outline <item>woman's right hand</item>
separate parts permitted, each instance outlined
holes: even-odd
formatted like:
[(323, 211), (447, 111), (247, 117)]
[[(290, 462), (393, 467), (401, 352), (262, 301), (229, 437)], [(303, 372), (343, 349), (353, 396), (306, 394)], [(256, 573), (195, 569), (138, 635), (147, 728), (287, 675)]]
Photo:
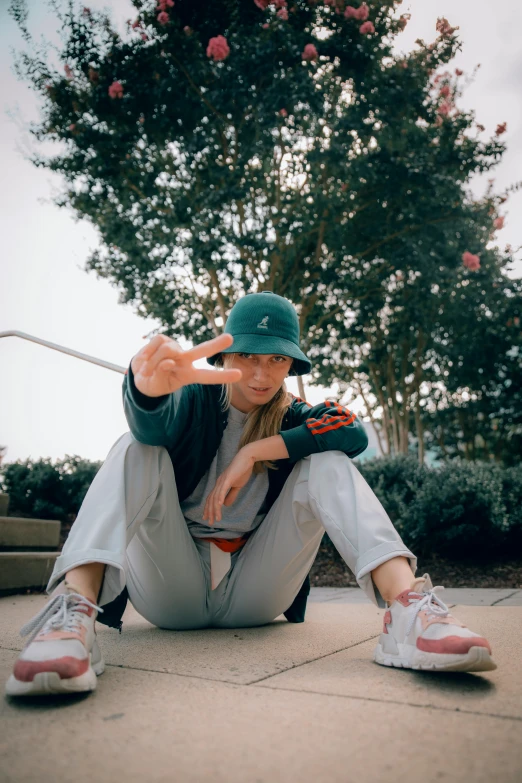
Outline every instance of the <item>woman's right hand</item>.
[(233, 336), (225, 333), (211, 340), (205, 342), (185, 352), (175, 340), (164, 335), (157, 335), (132, 358), (131, 365), (135, 384), (137, 389), (146, 396), (157, 397), (171, 393), (186, 385), (195, 383), (206, 384), (215, 384), (236, 383), (242, 376), (240, 369), (200, 369), (193, 367), (193, 362), (203, 357), (209, 357), (231, 346), (233, 342)]

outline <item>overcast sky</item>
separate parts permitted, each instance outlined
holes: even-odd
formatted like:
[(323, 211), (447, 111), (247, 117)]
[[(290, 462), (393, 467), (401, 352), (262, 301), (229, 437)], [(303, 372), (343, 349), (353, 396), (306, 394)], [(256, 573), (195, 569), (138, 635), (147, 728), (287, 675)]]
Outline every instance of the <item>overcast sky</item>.
[[(0, 226), (2, 241), (0, 268), (0, 331), (19, 330), (124, 366), (145, 343), (144, 338), (157, 324), (136, 317), (130, 307), (119, 305), (117, 292), (108, 283), (82, 271), (86, 258), (99, 243), (95, 229), (85, 221), (76, 222), (72, 214), (51, 204), (51, 197), (61, 192), (61, 177), (33, 167), (24, 157), (27, 150), (36, 148), (26, 129), (30, 121), (38, 121), (38, 98), (12, 72), (12, 49), (24, 48), (20, 33), (7, 12), (8, 0), (0, 0), (0, 160), (3, 186), (0, 192)], [(121, 405), (122, 376), (14, 337), (0, 339), (0, 444), (8, 447), (6, 460), (47, 457), (58, 458), (75, 454), (91, 459), (104, 459), (113, 442), (128, 429)], [(403, 3), (401, 10), (412, 14), (411, 21), (396, 43), (397, 50), (410, 51), (416, 38), (434, 41), (437, 16), (445, 16), (453, 26), (458, 26), (464, 50), (451, 64), (470, 74), (476, 65), (481, 64), (475, 82), (468, 88), (460, 105), (476, 110), (477, 121), (483, 124), (489, 137), (500, 122), (507, 122), (507, 153), (495, 172), (473, 182), (475, 195), (483, 194), (488, 176), (494, 177), (497, 191), (522, 179), (522, 128), (521, 115), (522, 51), (520, 44), (522, 5), (512, 0), (494, 4), (485, 0), (414, 0)], [(498, 235), (499, 245), (522, 246), (522, 192), (511, 196), (504, 206), (505, 227)], [(29, 0), (29, 27), (35, 36), (57, 41), (57, 21), (42, 0)], [(134, 18), (135, 11), (128, 0), (109, 0), (103, 3), (91, 0), (90, 8), (109, 7), (122, 32), (126, 18)], [(308, 388), (306, 397), (313, 403), (324, 398), (324, 390)], [(518, 262), (517, 273), (522, 274), (522, 262)]]

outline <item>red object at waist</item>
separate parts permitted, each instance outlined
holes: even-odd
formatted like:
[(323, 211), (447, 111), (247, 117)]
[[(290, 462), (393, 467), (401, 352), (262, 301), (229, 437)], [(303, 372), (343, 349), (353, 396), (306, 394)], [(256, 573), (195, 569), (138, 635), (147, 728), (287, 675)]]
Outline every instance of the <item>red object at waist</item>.
[(212, 542), (220, 549), (225, 552), (233, 553), (242, 547), (247, 541), (250, 535), (250, 532), (238, 538), (232, 539), (227, 539), (216, 537), (196, 537), (200, 540), (204, 540)]

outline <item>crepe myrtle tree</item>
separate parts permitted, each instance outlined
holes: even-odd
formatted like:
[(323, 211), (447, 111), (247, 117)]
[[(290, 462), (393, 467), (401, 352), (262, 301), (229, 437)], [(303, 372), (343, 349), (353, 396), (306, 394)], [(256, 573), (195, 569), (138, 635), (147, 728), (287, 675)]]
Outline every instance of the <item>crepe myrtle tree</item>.
[[(63, 174), (65, 188), (55, 202), (97, 227), (101, 244), (88, 258), (85, 266), (118, 287), (122, 302), (132, 303), (139, 314), (158, 319), (164, 333), (198, 342), (221, 332), (233, 302), (244, 293), (268, 289), (290, 298), (298, 309), (305, 346), (314, 346), (331, 324), (349, 326), (348, 308), (394, 269), (397, 244), (405, 250), (408, 238), (456, 219), (442, 184), (439, 188), (440, 201), (426, 199), (426, 173), (431, 153), (441, 155), (436, 139), (454, 125), (465, 125), (465, 118), (449, 120), (439, 98), (431, 96), (430, 74), (451, 60), (461, 44), (445, 19), (437, 21), (437, 37), (431, 45), (419, 40), (410, 55), (393, 56), (392, 41), (408, 22), (408, 15), (400, 15), (397, 0), (350, 4), (342, 0), (167, 0), (133, 3), (137, 13), (122, 36), (115, 30), (108, 14), (53, 0), (64, 43), (52, 64), (48, 44), (36, 45), (28, 29), (29, 15), (25, 0), (12, 0), (10, 10), (29, 48), (16, 56), (16, 70), (42, 97), (41, 120), (30, 128), (36, 140), (59, 142), (55, 156), (31, 155), (34, 164)], [(471, 138), (462, 147), (462, 165), (493, 152)], [(342, 364), (338, 371), (343, 380), (347, 368)]]
[[(431, 76), (425, 99), (427, 120), (402, 126), (399, 136), (390, 128), (388, 141), (383, 131), (370, 159), (363, 186), (378, 193), (382, 208), (380, 222), (389, 227), (388, 233), (381, 227), (372, 201), (373, 210), (356, 209), (350, 223), (357, 241), (367, 247), (374, 236), (370, 251), (357, 252), (342, 264), (345, 281), (336, 284), (332, 267), (327, 270), (323, 282), (329, 283), (328, 294), (343, 303), (343, 311), (322, 325), (320, 319), (308, 329), (311, 356), (315, 357), (315, 379), (327, 385), (337, 381), (341, 392), (363, 397), (365, 413), (373, 423), (383, 454), (406, 453), (411, 447), (413, 433), (421, 462), (424, 458), (425, 410), (439, 409), (440, 389), (454, 388), (454, 366), (446, 353), (469, 352), (467, 325), (474, 322), (474, 331), (485, 344), (489, 321), (484, 315), (484, 300), (498, 288), (496, 296), (509, 297), (510, 283), (506, 273), (514, 251), (490, 247), (497, 233), (503, 226), (505, 217), (500, 214), (511, 190), (519, 189), (517, 183), (502, 194), (494, 194), (491, 180), (482, 199), (473, 197), (468, 183), (472, 176), (497, 165), (505, 148), (500, 138), (506, 131), (506, 124), (499, 124), (490, 140), (480, 140), (485, 128), (475, 122), (474, 113), (459, 111), (456, 103), (467, 83), (461, 71), (444, 71)], [(449, 391), (444, 393), (444, 407), (451, 404)], [(402, 141), (403, 154), (395, 154)], [(501, 307), (513, 307), (512, 299)]]
[[(517, 369), (516, 350), (521, 305), (521, 282), (508, 277), (512, 248), (488, 247), (488, 228), (491, 224), (487, 197), (481, 202), (472, 202), (459, 222), (419, 236), (417, 244), (411, 243), (410, 257), (398, 252), (389, 258), (391, 268), (370, 288), (363, 290), (348, 303), (350, 321), (329, 325), (321, 340), (318, 334), (311, 352), (316, 358), (314, 373), (326, 385), (341, 378), (340, 367), (345, 367), (345, 379), (339, 383), (341, 393), (361, 396), (364, 402), (364, 414), (371, 417), (383, 454), (405, 453), (411, 448), (412, 432), (418, 445), (419, 460), (424, 458), (424, 429), (431, 429), (438, 423), (438, 414), (477, 394), (489, 398), (489, 413), (505, 405), (504, 396), (511, 397)], [(462, 242), (481, 247), (480, 255), (458, 251)], [(505, 383), (507, 392), (499, 400), (499, 393)]]

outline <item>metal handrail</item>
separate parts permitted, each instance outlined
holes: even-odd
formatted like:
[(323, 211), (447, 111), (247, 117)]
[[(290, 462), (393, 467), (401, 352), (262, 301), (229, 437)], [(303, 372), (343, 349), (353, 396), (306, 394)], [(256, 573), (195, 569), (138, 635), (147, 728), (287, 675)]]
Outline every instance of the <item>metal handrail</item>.
[(45, 340), (39, 338), (20, 331), (5, 331), (0, 333), (0, 338), (7, 337), (17, 337), (34, 342), (57, 351), (64, 353), (91, 363), (123, 374), (126, 372), (126, 368), (106, 361)]

